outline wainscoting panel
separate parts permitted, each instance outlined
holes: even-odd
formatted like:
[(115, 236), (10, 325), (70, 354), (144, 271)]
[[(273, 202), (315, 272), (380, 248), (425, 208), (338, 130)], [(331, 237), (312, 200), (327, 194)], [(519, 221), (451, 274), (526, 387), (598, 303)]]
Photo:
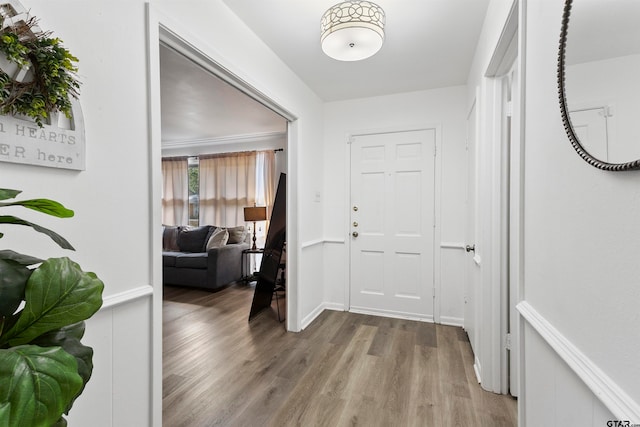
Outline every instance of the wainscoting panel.
[(67, 419), (70, 426), (110, 427), (115, 426), (151, 426), (151, 403), (151, 286), (145, 286), (104, 298), (103, 308), (87, 321), (84, 343), (94, 349), (94, 368), (92, 376), (81, 396), (77, 399)]
[(529, 304), (525, 301), (516, 306), (524, 319), (524, 354), (525, 360), (524, 385), (524, 419), (527, 426), (555, 425), (604, 426), (610, 420), (627, 420), (631, 423), (640, 423), (640, 412), (638, 404), (620, 388)]

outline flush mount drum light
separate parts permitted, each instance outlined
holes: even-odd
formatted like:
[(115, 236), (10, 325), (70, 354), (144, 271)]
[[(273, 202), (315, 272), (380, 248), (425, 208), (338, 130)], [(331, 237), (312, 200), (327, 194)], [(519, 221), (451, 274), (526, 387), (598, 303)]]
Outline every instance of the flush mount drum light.
[(343, 61), (355, 61), (367, 58), (379, 51), (382, 46), (384, 39), (385, 14), (382, 8), (374, 3), (367, 1), (346, 1), (335, 5), (328, 9), (324, 14), (321, 21), (321, 42), (324, 53), (335, 59)]

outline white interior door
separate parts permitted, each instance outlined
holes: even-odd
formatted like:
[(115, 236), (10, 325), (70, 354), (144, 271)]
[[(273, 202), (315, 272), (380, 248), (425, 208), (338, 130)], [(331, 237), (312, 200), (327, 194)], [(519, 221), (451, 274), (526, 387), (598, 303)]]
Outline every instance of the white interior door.
[(477, 213), (476, 154), (476, 140), (477, 108), (475, 102), (467, 118), (467, 187), (466, 210), (467, 217), (466, 228), (467, 255), (466, 260), (466, 275), (464, 299), (464, 328), (468, 335), (474, 354), (477, 354), (479, 338), (477, 329), (478, 323), (477, 319), (478, 291), (480, 284), (480, 261), (475, 252)]
[(434, 182), (436, 129), (366, 135), (354, 137), (351, 144), (351, 233), (350, 309), (354, 311), (433, 320), (434, 258), (434, 209), (435, 195)]

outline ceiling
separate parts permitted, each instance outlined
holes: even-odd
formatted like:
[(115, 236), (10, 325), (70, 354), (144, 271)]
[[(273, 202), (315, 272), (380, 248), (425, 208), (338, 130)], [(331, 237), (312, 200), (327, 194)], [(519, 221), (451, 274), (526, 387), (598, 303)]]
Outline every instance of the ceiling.
[(320, 20), (324, 12), (338, 1), (334, 0), (222, 0), (226, 5), (242, 20), (310, 87), (325, 101), (333, 101), (466, 84), (468, 74), (488, 4), (488, 0), (374, 0), (386, 14), (385, 39), (382, 49), (373, 57), (357, 62), (339, 62), (324, 55), (320, 45)]
[[(325, 102), (452, 86), (465, 85), (489, 0), (376, 0), (386, 13), (385, 41), (382, 49), (373, 57), (357, 62), (342, 62), (329, 58), (322, 52), (319, 39), (320, 20), (325, 10), (335, 4), (337, 0), (222, 0), (254, 32)], [(286, 121), (180, 55), (167, 48), (161, 48), (162, 121), (163, 143), (178, 145), (183, 142), (217, 140), (234, 136), (284, 132)]]
[(187, 145), (199, 145), (228, 143), (230, 139), (244, 139), (283, 133), (287, 130), (286, 120), (180, 54), (170, 48), (160, 45), (160, 56), (162, 143), (164, 148), (176, 148)]

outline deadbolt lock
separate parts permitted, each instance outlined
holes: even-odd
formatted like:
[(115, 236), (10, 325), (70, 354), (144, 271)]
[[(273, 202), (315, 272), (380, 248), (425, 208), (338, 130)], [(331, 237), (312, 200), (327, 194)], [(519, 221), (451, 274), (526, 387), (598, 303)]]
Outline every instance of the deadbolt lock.
[(353, 227), (358, 227), (358, 224), (355, 220), (353, 223)]
[(358, 207), (354, 205), (353, 207), (353, 211), (358, 211)]

